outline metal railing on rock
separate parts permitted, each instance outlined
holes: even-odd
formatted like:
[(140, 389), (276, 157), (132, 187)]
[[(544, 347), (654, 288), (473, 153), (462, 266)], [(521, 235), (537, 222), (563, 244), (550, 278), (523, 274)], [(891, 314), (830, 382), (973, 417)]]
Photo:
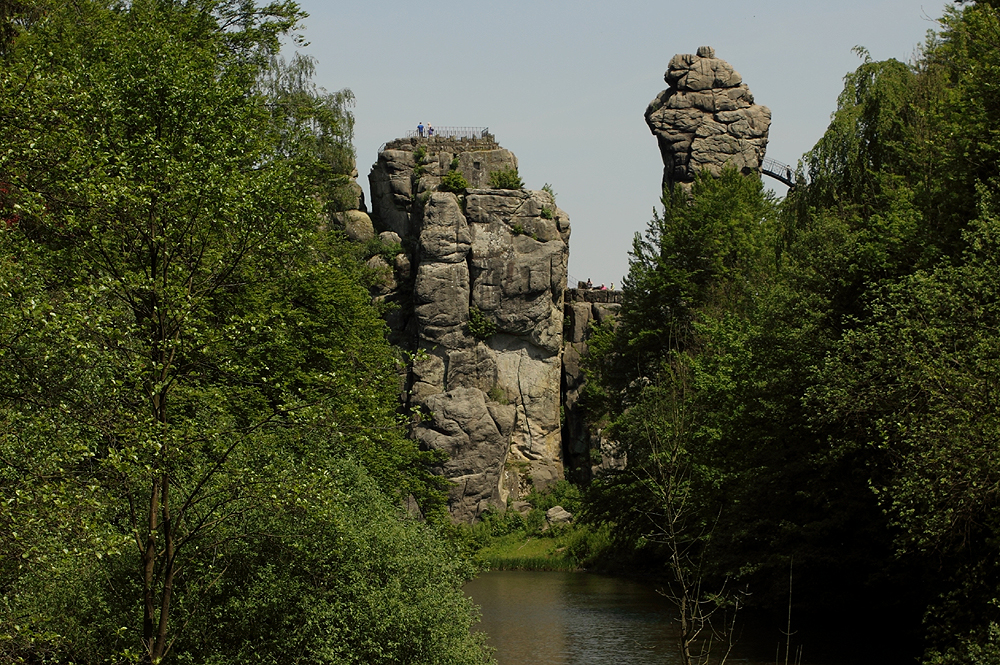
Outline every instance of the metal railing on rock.
[(490, 137), (489, 127), (435, 127), (425, 126), (421, 135), (417, 130), (407, 131), (404, 138), (427, 138), (434, 137), (460, 139), (480, 139)]

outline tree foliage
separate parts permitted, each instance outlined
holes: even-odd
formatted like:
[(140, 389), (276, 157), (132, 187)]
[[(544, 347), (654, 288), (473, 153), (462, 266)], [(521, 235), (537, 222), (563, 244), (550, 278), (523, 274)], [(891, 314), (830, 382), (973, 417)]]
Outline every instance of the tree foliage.
[(431, 460), (406, 438), (395, 409), (396, 365), (350, 249), (323, 232), (323, 209), (334, 197), (351, 159), (349, 93), (329, 96), (310, 86), (308, 62), (275, 63), (278, 41), (301, 18), (294, 3), (139, 0), (126, 4), (93, 0), (49, 7), (44, 18), (13, 37), (0, 76), (0, 376), (0, 544), (0, 655), (8, 662), (482, 662), (482, 646), (470, 635), (471, 609), (456, 585), (469, 573), (437, 543), (431, 530), (400, 515), (397, 505), (412, 495), (431, 519), (443, 512), (442, 482), (426, 469)]
[[(904, 638), (891, 657), (901, 662), (924, 651), (925, 663), (989, 662), (996, 649), (1000, 576), (994, 552), (998, 541), (995, 377), (997, 373), (997, 215), (1000, 45), (1000, 13), (993, 3), (970, 3), (961, 9), (949, 8), (913, 63), (875, 62), (860, 48), (861, 66), (849, 74), (826, 134), (804, 158), (805, 176), (777, 209), (728, 175), (670, 193), (644, 236), (636, 239), (617, 326), (595, 331), (587, 398), (628, 463), (596, 480), (588, 492), (589, 517), (611, 525), (622, 547), (667, 565), (678, 548), (652, 542), (669, 525), (683, 525), (683, 551), (697, 553), (705, 579), (737, 579), (750, 585), (753, 604), (774, 609), (787, 603), (788, 570), (794, 559), (796, 611), (803, 620), (854, 615), (860, 597), (883, 619), (869, 636), (876, 645), (886, 629)], [(864, 627), (852, 626), (858, 645), (865, 643)]]

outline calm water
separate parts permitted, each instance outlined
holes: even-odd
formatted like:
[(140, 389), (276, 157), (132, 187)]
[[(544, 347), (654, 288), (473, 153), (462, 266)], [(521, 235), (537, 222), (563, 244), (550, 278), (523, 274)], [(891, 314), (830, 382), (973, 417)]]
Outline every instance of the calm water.
[[(498, 571), (483, 574), (466, 585), (465, 590), (482, 609), (482, 621), (477, 628), (488, 634), (500, 665), (657, 665), (678, 663), (676, 623), (672, 620), (674, 607), (653, 589), (638, 582), (582, 573)], [(773, 665), (778, 641), (785, 641), (776, 633), (747, 635), (746, 630), (727, 662), (742, 665)], [(831, 662), (826, 660), (811, 658), (804, 652), (803, 663)], [(779, 661), (784, 663), (783, 650)], [(723, 650), (712, 649), (721, 655)]]

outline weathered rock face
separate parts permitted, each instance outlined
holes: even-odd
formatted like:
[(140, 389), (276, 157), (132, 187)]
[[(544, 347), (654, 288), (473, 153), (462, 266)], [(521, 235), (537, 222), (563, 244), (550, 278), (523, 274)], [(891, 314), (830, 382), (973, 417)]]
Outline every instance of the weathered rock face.
[(338, 197), (342, 212), (336, 212), (332, 214), (332, 220), (334, 226), (344, 231), (349, 239), (356, 242), (365, 242), (374, 237), (374, 228), (365, 204), (364, 193), (357, 181), (358, 173), (357, 169), (353, 167), (351, 176), (343, 186)]
[(618, 466), (613, 444), (604, 437), (600, 429), (596, 426), (581, 399), (585, 378), (580, 359), (587, 355), (592, 324), (600, 325), (612, 320), (621, 308), (622, 292), (579, 288), (567, 290), (565, 297), (565, 317), (562, 386), (564, 415), (563, 438), (567, 476), (576, 483), (586, 484), (599, 469)]
[(647, 123), (658, 141), (664, 165), (663, 186), (692, 182), (698, 171), (707, 170), (717, 176), (727, 163), (747, 174), (758, 170), (765, 154), (771, 115), (767, 107), (755, 105), (753, 96), (739, 74), (726, 62), (717, 58), (712, 47), (700, 47), (695, 55), (679, 54), (672, 58), (665, 76), (668, 87), (651, 102), (645, 113)]
[[(383, 238), (399, 238), (405, 251), (394, 259), (396, 289), (386, 297), (400, 305), (389, 320), (394, 342), (416, 356), (405, 378), (404, 400), (423, 415), (413, 423), (412, 435), (427, 448), (445, 450), (450, 457), (439, 471), (455, 482), (448, 503), (453, 519), (471, 522), (489, 507), (505, 508), (508, 497), (519, 498), (531, 484), (541, 488), (563, 477), (560, 408), (563, 302), (568, 256), (569, 220), (546, 191), (483, 189), (493, 171), (517, 167), (516, 157), (488, 138), (462, 141), (435, 138), (393, 141), (382, 151), (370, 174), (374, 226)], [(463, 193), (436, 191), (448, 170), (458, 171), (473, 185)]]

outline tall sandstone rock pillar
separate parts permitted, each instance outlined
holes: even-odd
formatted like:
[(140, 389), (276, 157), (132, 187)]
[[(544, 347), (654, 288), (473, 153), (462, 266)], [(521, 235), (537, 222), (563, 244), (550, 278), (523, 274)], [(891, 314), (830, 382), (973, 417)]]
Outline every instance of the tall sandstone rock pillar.
[(754, 104), (754, 98), (741, 76), (725, 61), (715, 57), (714, 48), (703, 46), (694, 54), (678, 54), (672, 58), (664, 77), (668, 87), (650, 103), (645, 113), (646, 122), (657, 139), (664, 165), (663, 186), (693, 182), (698, 171), (707, 170), (717, 176), (727, 163), (744, 173), (758, 172), (766, 150), (771, 113), (767, 107)]
[[(416, 412), (411, 434), (426, 448), (444, 450), (449, 458), (439, 471), (453, 482), (448, 504), (453, 520), (471, 522), (490, 507), (503, 509), (509, 496), (518, 499), (533, 486), (542, 488), (563, 477), (560, 407), (563, 311), (568, 259), (569, 219), (548, 192), (485, 188), (493, 171), (516, 168), (517, 158), (486, 134), (480, 138), (460, 140), (441, 137), (397, 140), (386, 144), (370, 174), (373, 221), (383, 240), (400, 243), (405, 250), (395, 258), (393, 290), (385, 296), (399, 306), (389, 319), (394, 342), (415, 357), (405, 376), (403, 401)], [(447, 172), (457, 171), (472, 185), (463, 192), (438, 191)]]

